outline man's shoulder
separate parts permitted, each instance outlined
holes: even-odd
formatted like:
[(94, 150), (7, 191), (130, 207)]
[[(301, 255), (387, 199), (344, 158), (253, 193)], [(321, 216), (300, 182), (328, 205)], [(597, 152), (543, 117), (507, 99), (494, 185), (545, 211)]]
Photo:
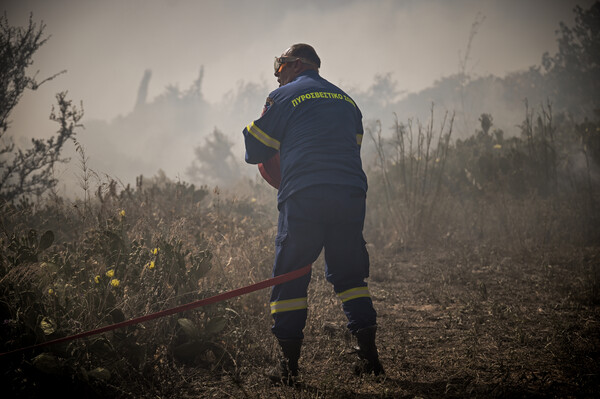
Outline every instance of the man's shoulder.
[(350, 97), (340, 88), (323, 78), (317, 72), (309, 71), (313, 73), (304, 73), (300, 75), (293, 81), (272, 91), (268, 96), (274, 103), (283, 104), (289, 104), (295, 106), (297, 101), (305, 95), (311, 94), (311, 98), (332, 98), (347, 99), (350, 103), (354, 104)]
[(297, 77), (295, 80), (274, 90), (271, 94), (277, 97), (293, 98), (299, 95), (309, 91), (322, 90), (327, 87), (336, 87), (316, 73), (309, 73), (305, 72)]
[(296, 79), (296, 80), (278, 88), (274, 90), (269, 94), (269, 98), (273, 99), (276, 102), (282, 102), (290, 100), (307, 91), (311, 91), (309, 90), (316, 85), (303, 79)]

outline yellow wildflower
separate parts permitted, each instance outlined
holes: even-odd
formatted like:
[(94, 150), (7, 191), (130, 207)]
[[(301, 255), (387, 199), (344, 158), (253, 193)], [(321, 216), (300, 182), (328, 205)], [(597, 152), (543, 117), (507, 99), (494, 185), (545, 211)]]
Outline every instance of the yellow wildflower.
[(51, 287), (49, 290), (48, 288), (48, 294), (50, 294), (50, 295), (54, 293), (54, 291)]
[(250, 202), (253, 203), (254, 203), (258, 200), (257, 199), (253, 197), (254, 198), (251, 198)]
[(120, 280), (116, 279), (112, 279), (111, 282), (110, 282), (113, 287), (118, 287), (120, 283)]
[(155, 261), (151, 261), (148, 265), (148, 269), (150, 269), (150, 270), (154, 268), (155, 266)]
[(94, 280), (96, 284), (100, 283), (100, 277), (101, 279), (100, 275), (96, 275), (94, 279)]
[(106, 276), (110, 278), (111, 277), (113, 277), (115, 273), (114, 270), (115, 269), (111, 269), (106, 272)]
[(121, 210), (119, 213), (119, 214), (121, 217), (125, 217), (126, 213), (125, 210)]
[(496, 144), (492, 147), (495, 149), (500, 149), (503, 147), (499, 144)]
[(151, 251), (153, 255), (157, 255), (160, 249), (158, 248), (159, 247), (155, 248)]

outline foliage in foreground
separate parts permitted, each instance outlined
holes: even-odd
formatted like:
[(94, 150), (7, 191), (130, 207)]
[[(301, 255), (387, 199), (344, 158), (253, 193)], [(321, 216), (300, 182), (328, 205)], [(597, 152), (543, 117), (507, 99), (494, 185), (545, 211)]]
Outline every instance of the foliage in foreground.
[[(31, 204), (3, 206), (2, 256), (0, 254), (1, 330), (3, 352), (85, 331), (182, 304), (212, 292), (199, 282), (210, 271), (212, 255), (200, 229), (202, 222), (193, 210), (207, 194), (207, 189), (167, 182), (163, 186), (155, 185), (147, 189), (125, 190), (118, 195), (110, 190), (103, 195), (101, 189), (94, 204), (67, 205), (58, 198), (35, 211)], [(2, 377), (10, 379), (15, 390), (30, 388), (25, 382), (33, 371), (65, 380), (84, 390), (94, 387), (100, 382), (118, 387), (141, 375), (152, 375), (154, 367), (171, 357), (189, 363), (206, 356), (223, 356), (224, 350), (212, 339), (225, 328), (227, 320), (221, 304), (190, 312), (156, 322), (132, 326), (87, 339), (60, 344), (34, 353), (28, 352), (10, 359), (15, 366)], [(184, 226), (182, 209), (186, 209)]]

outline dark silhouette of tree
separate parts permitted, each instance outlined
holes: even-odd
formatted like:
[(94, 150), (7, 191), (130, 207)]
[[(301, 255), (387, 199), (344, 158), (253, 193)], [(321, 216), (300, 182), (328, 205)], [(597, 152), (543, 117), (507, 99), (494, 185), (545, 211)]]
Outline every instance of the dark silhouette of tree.
[(135, 108), (138, 108), (146, 104), (147, 97), (149, 84), (152, 74), (151, 69), (146, 69), (145, 71), (139, 87), (136, 101)]
[(57, 94), (58, 110), (53, 109), (49, 118), (60, 125), (56, 135), (45, 140), (32, 138), (32, 147), (25, 150), (16, 148), (11, 137), (7, 137), (6, 133), (10, 125), (10, 114), (21, 98), (26, 89), (35, 90), (42, 84), (52, 79), (64, 71), (38, 82), (36, 78), (37, 73), (33, 76), (27, 75), (26, 69), (33, 64), (33, 54), (49, 39), (43, 35), (45, 26), (42, 22), (38, 28), (30, 16), (28, 27), (24, 28), (10, 26), (5, 13), (0, 19), (0, 202), (10, 202), (20, 197), (31, 195), (40, 195), (57, 184), (57, 180), (53, 176), (53, 168), (56, 162), (61, 162), (60, 153), (66, 141), (74, 137), (76, 128), (81, 126), (79, 122), (83, 115), (83, 111), (73, 106), (72, 102), (66, 99), (66, 92)]
[(596, 2), (587, 10), (583, 10), (580, 6), (576, 6), (573, 11), (576, 15), (575, 26), (570, 27), (561, 22), (558, 32), (558, 51), (554, 56), (544, 53), (542, 61), (542, 65), (547, 74), (548, 84), (552, 90), (556, 108), (565, 110), (576, 117), (588, 117), (600, 111), (600, 60), (600, 2)]

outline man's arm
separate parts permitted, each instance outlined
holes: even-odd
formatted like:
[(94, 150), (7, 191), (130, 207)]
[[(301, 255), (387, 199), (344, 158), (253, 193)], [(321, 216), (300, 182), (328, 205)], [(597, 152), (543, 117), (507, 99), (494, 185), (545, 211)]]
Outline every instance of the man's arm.
[(244, 128), (243, 132), (246, 149), (245, 159), (247, 163), (254, 164), (263, 163), (274, 157), (278, 153), (280, 148), (281, 132), (281, 115), (275, 102), (270, 96), (266, 100), (263, 110), (259, 119), (254, 121)]
[(256, 121), (245, 127), (243, 132), (246, 150), (245, 161), (250, 164), (256, 164), (264, 162), (271, 158), (278, 153), (280, 146), (280, 142), (266, 133), (257, 125)]

